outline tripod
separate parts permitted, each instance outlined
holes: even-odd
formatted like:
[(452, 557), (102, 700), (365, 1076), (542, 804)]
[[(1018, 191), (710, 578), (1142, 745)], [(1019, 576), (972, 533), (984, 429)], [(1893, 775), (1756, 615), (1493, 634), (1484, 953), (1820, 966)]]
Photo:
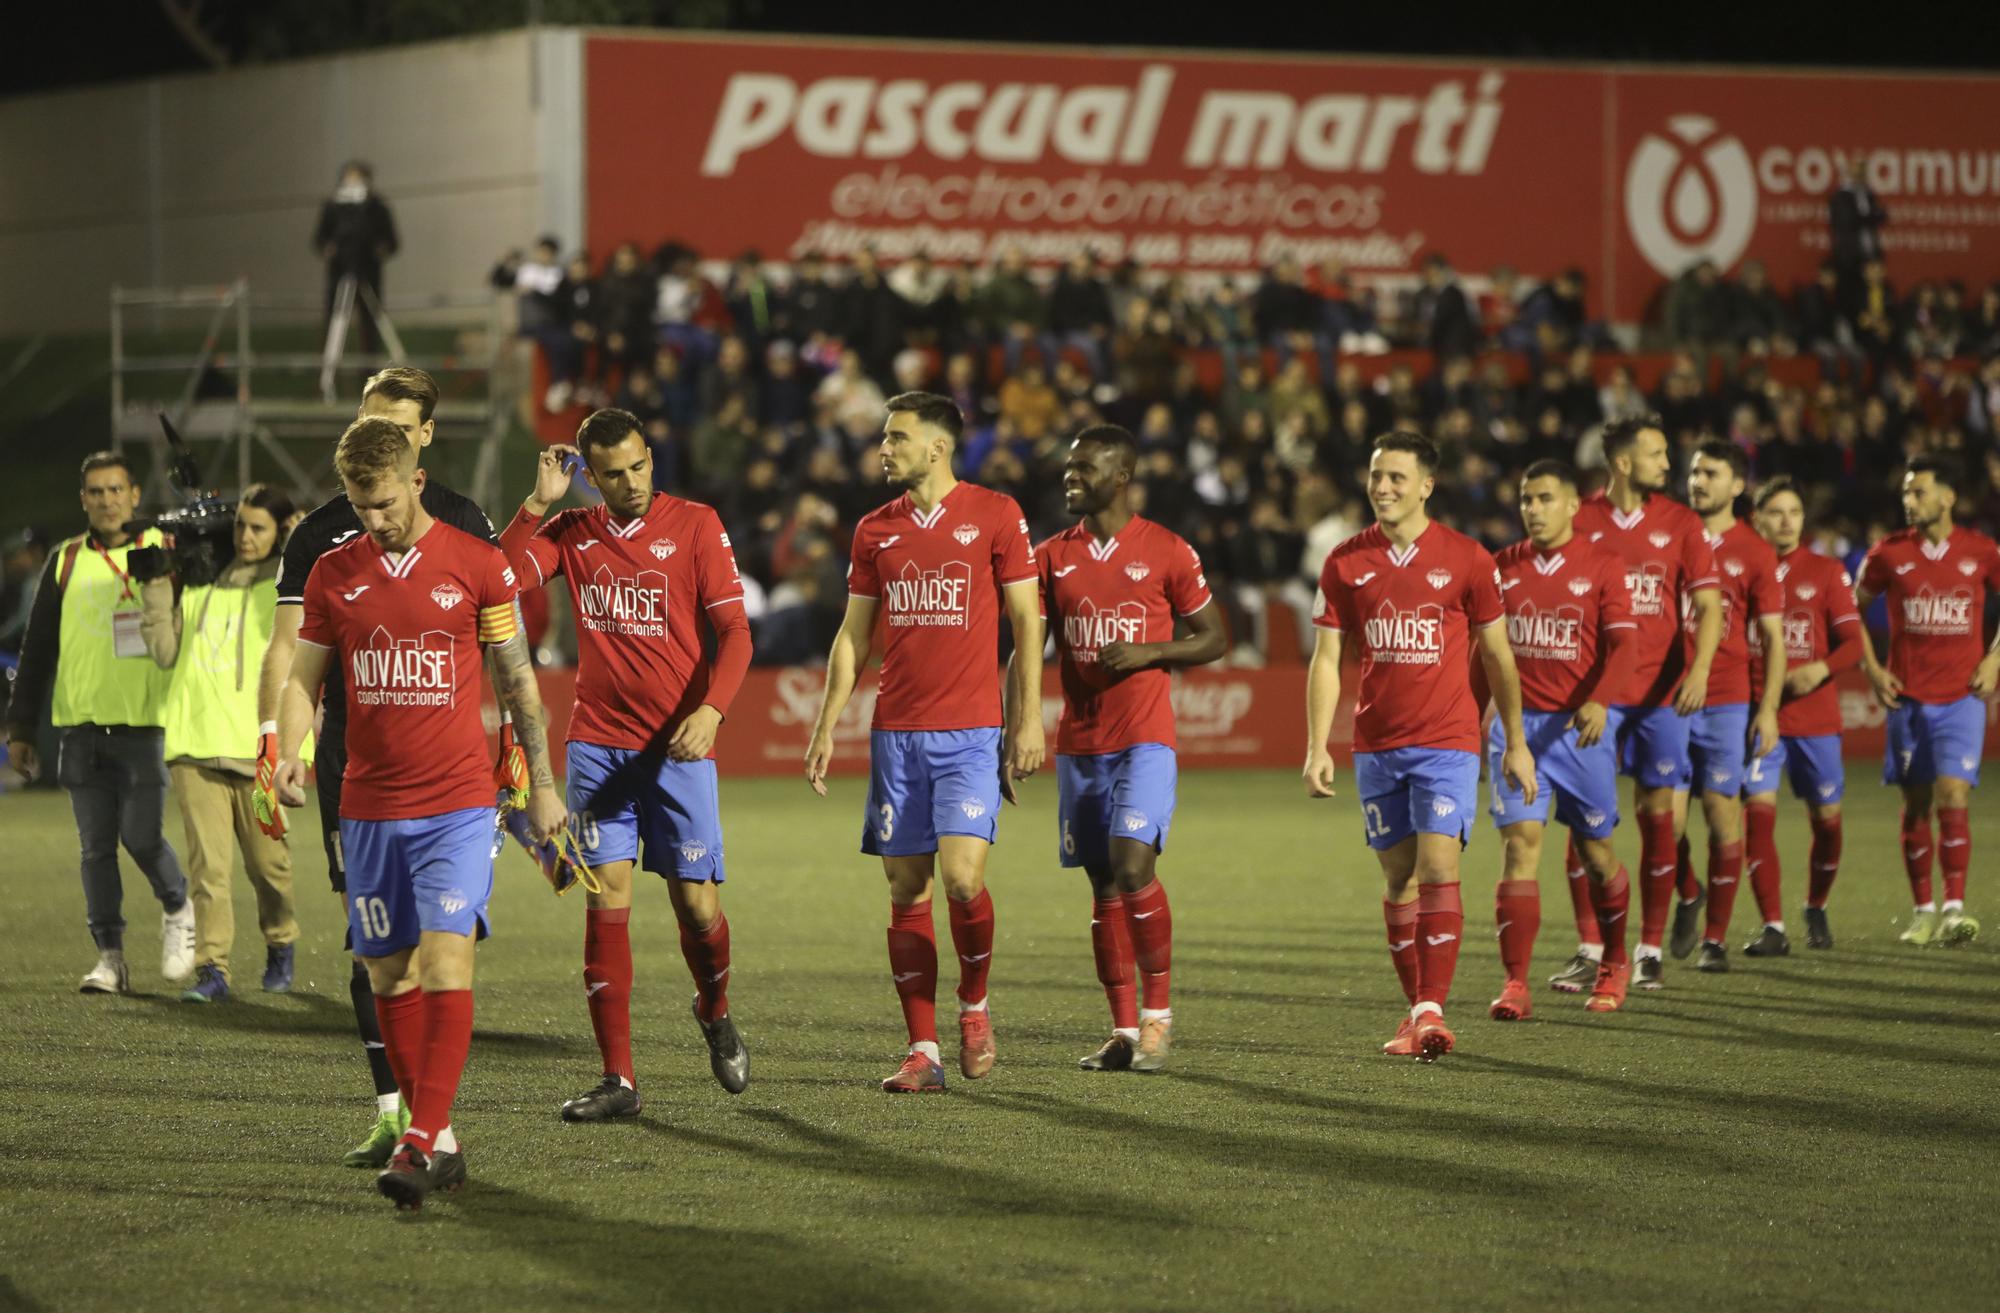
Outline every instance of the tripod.
[(346, 339), (358, 302), (372, 320), (392, 360), (401, 361), (407, 356), (402, 342), (373, 288), (352, 274), (342, 276), (337, 286), (332, 311), (329, 317), (319, 382), (323, 400), (330, 404), (336, 400), (335, 375), (344, 352)]

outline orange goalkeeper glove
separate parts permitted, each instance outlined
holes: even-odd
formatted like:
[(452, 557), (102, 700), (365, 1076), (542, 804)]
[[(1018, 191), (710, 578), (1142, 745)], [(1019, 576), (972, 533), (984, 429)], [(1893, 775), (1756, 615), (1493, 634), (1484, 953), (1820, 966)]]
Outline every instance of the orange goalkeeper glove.
[(274, 776), (279, 763), (278, 734), (268, 731), (260, 734), (252, 800), (255, 819), (260, 830), (270, 838), (283, 840), (287, 831), (284, 810), (275, 794)]
[(500, 731), (499, 751), (496, 760), (493, 777), (496, 788), (501, 792), (503, 805), (516, 809), (524, 809), (528, 803), (529, 777), (524, 752), (516, 741), (512, 720), (509, 716), (503, 720)]

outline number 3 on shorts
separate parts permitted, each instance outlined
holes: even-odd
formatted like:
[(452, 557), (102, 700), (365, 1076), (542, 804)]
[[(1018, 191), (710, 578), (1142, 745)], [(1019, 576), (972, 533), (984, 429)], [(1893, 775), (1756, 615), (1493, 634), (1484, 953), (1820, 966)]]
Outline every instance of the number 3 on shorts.
[(391, 920), (385, 900), (378, 898), (362, 898), (356, 900), (355, 906), (364, 936), (379, 939), (387, 938), (391, 933)]
[(878, 829), (878, 838), (885, 843), (892, 840), (894, 824), (894, 813), (892, 804), (885, 803), (880, 805), (881, 823)]

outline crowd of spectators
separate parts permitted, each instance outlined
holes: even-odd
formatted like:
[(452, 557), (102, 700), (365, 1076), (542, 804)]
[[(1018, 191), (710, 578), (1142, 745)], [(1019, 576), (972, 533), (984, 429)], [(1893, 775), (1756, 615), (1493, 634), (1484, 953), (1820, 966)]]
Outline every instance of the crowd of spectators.
[(1679, 451), (1717, 435), (1744, 446), (1759, 477), (1785, 472), (1804, 485), (1823, 546), (1845, 553), (1899, 522), (1894, 471), (1907, 454), (1952, 451), (1977, 484), (1960, 517), (1991, 528), (1999, 517), (2000, 287), (1892, 286), (1879, 257), (1835, 267), (1787, 296), (1750, 260), (1732, 278), (1703, 263), (1667, 284), (1633, 355), (1591, 313), (1587, 277), (1575, 269), (1532, 280), (1504, 267), (1464, 278), (1439, 254), (1405, 283), (1359, 282), (1333, 262), (1311, 270), (1283, 260), (1256, 279), (1197, 278), (1078, 256), (1047, 274), (1011, 250), (986, 269), (941, 266), (920, 255), (886, 269), (866, 250), (839, 264), (808, 257), (781, 271), (747, 251), (723, 269), (674, 243), (649, 256), (628, 244), (599, 268), (550, 240), (494, 269), (495, 283), (519, 291), (522, 333), (538, 342), (549, 371), (548, 408), (615, 403), (646, 421), (661, 486), (717, 505), (747, 572), (764, 591), (760, 659), (799, 662), (821, 653), (843, 607), (845, 550), (855, 519), (887, 498), (874, 453), (885, 394), (920, 387), (953, 396), (968, 418), (960, 475), (1017, 497), (1038, 537), (1064, 525), (1059, 475), (1068, 433), (1101, 419), (1124, 424), (1140, 437), (1143, 510), (1193, 542), (1255, 653), (1272, 602), (1304, 607), (1325, 552), (1369, 521), (1360, 481), (1372, 437), (1391, 427), (1416, 428), (1438, 441), (1448, 460), (1436, 505), (1443, 518), (1496, 547), (1518, 537), (1511, 481), (1529, 462), (1549, 455), (1601, 468), (1598, 434), (1608, 420), (1656, 412)]

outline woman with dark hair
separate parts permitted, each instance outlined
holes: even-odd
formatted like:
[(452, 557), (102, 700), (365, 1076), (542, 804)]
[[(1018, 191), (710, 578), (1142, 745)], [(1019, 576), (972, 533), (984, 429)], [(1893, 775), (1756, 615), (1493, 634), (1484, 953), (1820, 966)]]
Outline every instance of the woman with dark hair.
[(173, 675), (165, 703), (165, 753), (186, 830), (189, 893), (196, 924), (196, 979), (183, 1001), (207, 1003), (227, 999), (234, 921), (230, 879), (238, 847), (257, 897), (259, 922), (267, 947), (263, 989), (285, 993), (293, 980), (293, 944), (298, 934), (293, 909), (291, 864), (287, 844), (260, 831), (252, 805), (258, 738), (257, 694), (259, 670), (271, 638), (277, 597), (276, 580), (285, 538), (301, 516), (289, 495), (260, 483), (245, 489), (238, 506), (234, 533), (235, 557), (212, 584), (181, 587), (176, 607), (174, 579), (163, 577), (143, 585), (142, 633), (149, 656)]

